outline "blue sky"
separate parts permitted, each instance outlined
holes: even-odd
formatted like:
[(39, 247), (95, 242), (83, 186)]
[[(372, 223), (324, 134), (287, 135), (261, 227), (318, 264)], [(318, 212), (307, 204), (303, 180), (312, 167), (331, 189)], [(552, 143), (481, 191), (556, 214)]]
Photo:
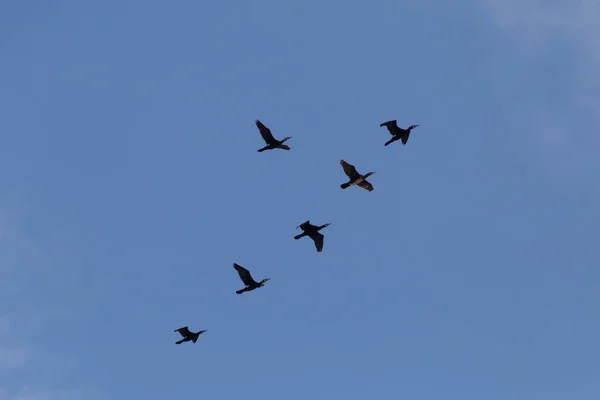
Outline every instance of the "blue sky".
[[(216, 399), (457, 399), (597, 399), (600, 394), (600, 335), (599, 210), (600, 10), (595, 1), (538, 3), (532, 0), (323, 2), (231, 1), (217, 2), (130, 0), (93, 2), (67, 1), (7, 1), (0, 3), (0, 396), (0, 400), (159, 399), (189, 396)], [(309, 239), (294, 241), (295, 227), (309, 218), (314, 224), (333, 223), (325, 231), (325, 250), (318, 254)], [(363, 173), (373, 171), (374, 192), (338, 186), (346, 180), (338, 161), (343, 158)], [(280, 138), (290, 136), (291, 151), (255, 152), (264, 145), (253, 120), (259, 118)], [(420, 124), (406, 145), (382, 146), (390, 135), (378, 124), (395, 118), (401, 126)], [(247, 266), (256, 278), (272, 277), (264, 288), (238, 296), (242, 284), (231, 264)], [(175, 328), (208, 329), (196, 344), (175, 345)]]

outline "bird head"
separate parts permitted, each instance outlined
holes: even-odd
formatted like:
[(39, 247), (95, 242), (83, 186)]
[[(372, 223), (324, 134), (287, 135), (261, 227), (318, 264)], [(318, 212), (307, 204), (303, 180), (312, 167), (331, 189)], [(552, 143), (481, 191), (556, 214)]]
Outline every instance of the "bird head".
[(327, 223), (323, 225), (322, 228), (325, 228), (331, 225), (331, 223)]
[(199, 335), (204, 333), (208, 331), (206, 330), (202, 330), (198, 332)]
[(409, 127), (409, 131), (410, 131), (415, 128), (419, 126), (420, 125), (413, 125)]
[(281, 143), (282, 143), (292, 138), (293, 137), (287, 137), (283, 139)]
[(375, 172), (370, 172), (366, 174), (365, 177), (366, 178), (375, 174)]
[(270, 280), (270, 278), (267, 278), (263, 279), (260, 283), (261, 286), (265, 284), (266, 282)]

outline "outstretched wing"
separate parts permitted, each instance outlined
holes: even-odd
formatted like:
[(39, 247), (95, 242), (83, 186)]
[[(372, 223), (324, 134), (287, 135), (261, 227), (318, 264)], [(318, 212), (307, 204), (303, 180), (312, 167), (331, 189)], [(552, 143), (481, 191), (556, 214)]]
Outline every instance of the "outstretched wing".
[(340, 164), (341, 164), (346, 175), (352, 180), (356, 179), (359, 175), (354, 166), (348, 163), (343, 160), (340, 160)]
[(303, 230), (303, 231), (309, 229), (311, 225), (309, 220), (307, 220), (307, 221), (303, 223), (296, 228), (299, 228)]
[(323, 248), (324, 240), (324, 235), (319, 232), (315, 232), (314, 234), (310, 235), (311, 239), (314, 241), (315, 245), (316, 248), (318, 252), (321, 252)]
[(409, 138), (410, 132), (407, 132), (401, 139), (404, 146), (406, 144)]
[(248, 286), (249, 285), (256, 284), (249, 271), (243, 267), (235, 263), (234, 264), (234, 268), (235, 268), (244, 284)]
[(258, 120), (254, 121), (260, 132), (260, 133), (264, 140), (268, 145), (273, 143), (276, 142), (276, 141), (271, 132), (269, 128), (266, 127), (263, 123)]
[(365, 189), (370, 192), (371, 190), (372, 192), (373, 188), (372, 184), (367, 181), (368, 180), (363, 180), (363, 181), (357, 184), (357, 186), (358, 186)]
[(398, 133), (399, 129), (399, 128), (397, 125), (397, 120), (391, 120), (393, 121), (388, 121), (381, 124), (380, 123), (380, 127), (385, 126), (387, 126), (386, 127), (390, 133), (390, 134), (394, 135)]
[(189, 330), (187, 326), (180, 328), (175, 330), (174, 332), (179, 332), (184, 338), (189, 336), (192, 334)]

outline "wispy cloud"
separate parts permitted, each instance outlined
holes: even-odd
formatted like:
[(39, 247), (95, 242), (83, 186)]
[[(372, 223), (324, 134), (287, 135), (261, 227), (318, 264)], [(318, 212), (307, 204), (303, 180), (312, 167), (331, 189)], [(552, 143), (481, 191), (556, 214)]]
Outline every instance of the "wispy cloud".
[(42, 301), (36, 297), (39, 286), (47, 283), (47, 279), (40, 279), (40, 274), (50, 269), (56, 275), (56, 269), (52, 259), (45, 251), (39, 240), (28, 234), (27, 228), (33, 221), (28, 217), (26, 206), (27, 202), (20, 196), (8, 196), (0, 194), (0, 299), (4, 314), (0, 316), (0, 400), (51, 400), (90, 399), (90, 394), (74, 393), (75, 385), (64, 390), (59, 384), (49, 387), (36, 380), (40, 370), (44, 371), (42, 379), (47, 382), (49, 376), (61, 376), (61, 369), (64, 362), (60, 355), (53, 354), (51, 349), (44, 349), (30, 333), (43, 331), (48, 325), (69, 316), (68, 309), (54, 303), (47, 298)]
[[(555, 171), (564, 174), (569, 171), (578, 173), (594, 171), (600, 169), (600, 159), (597, 155), (600, 148), (600, 74), (600, 3), (596, 0), (562, 0), (551, 1), (529, 0), (486, 0), (485, 4), (493, 21), (514, 42), (516, 54), (532, 67), (528, 72), (534, 79), (536, 72), (543, 68), (549, 68), (550, 64), (568, 58), (568, 68), (560, 70), (553, 79), (557, 82), (564, 82), (563, 92), (555, 94), (554, 102), (559, 105), (552, 109), (542, 104), (515, 111), (514, 126), (524, 127), (530, 130), (539, 155), (546, 163), (556, 167)], [(539, 63), (540, 59), (552, 61)]]
[(0, 336), (9, 332), (10, 328), (10, 324), (8, 318), (9, 317), (1, 316), (0, 317)]
[(81, 393), (73, 391), (52, 391), (36, 390), (27, 385), (25, 385), (15, 392), (11, 393), (0, 390), (0, 400), (79, 400), (83, 399), (90, 400), (95, 400), (95, 399)]
[(600, 65), (600, 2), (596, 0), (565, 0), (561, 1), (519, 0), (487, 0), (490, 12), (496, 23), (515, 39), (518, 44), (530, 51), (536, 51), (545, 50), (554, 46), (557, 40), (565, 41), (575, 49), (579, 57), (578, 67), (592, 74), (596, 80), (600, 80), (596, 67)]
[(23, 346), (15, 342), (11, 334), (11, 325), (8, 317), (4, 316), (0, 316), (0, 371), (14, 370), (22, 368), (27, 364), (30, 354), (30, 350)]
[(17, 369), (25, 366), (28, 360), (29, 353), (27, 349), (23, 347), (12, 347), (14, 348), (6, 347), (0, 347), (0, 370), (8, 370)]

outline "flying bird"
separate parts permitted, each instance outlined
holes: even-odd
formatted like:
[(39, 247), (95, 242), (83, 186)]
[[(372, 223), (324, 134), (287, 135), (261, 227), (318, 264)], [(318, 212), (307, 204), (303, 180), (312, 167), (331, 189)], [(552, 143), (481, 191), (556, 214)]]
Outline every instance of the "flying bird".
[(393, 120), (380, 124), (380, 127), (386, 126), (388, 130), (393, 137), (389, 141), (384, 144), (384, 146), (387, 146), (393, 142), (399, 140), (401, 140), (404, 146), (407, 142), (410, 134), (413, 129), (420, 125), (412, 125), (405, 129), (398, 127), (396, 120)]
[(374, 172), (370, 172), (363, 176), (364, 175), (359, 174), (354, 166), (348, 163), (343, 160), (340, 160), (340, 164), (341, 164), (346, 175), (350, 178), (349, 182), (340, 185), (343, 190), (351, 186), (355, 185), (359, 187), (363, 188), (370, 192), (373, 190), (373, 185), (365, 179), (376, 173)]
[(319, 232), (322, 229), (332, 224), (328, 223), (320, 226), (311, 225), (309, 220), (296, 227), (302, 229), (304, 233), (298, 234), (293, 238), (297, 240), (305, 236), (309, 236), (314, 242), (317, 250), (317, 252), (321, 252), (323, 248), (324, 240), (324, 235)]
[(194, 344), (198, 340), (199, 336), (207, 331), (208, 330), (202, 330), (198, 332), (194, 332), (196, 333), (190, 331), (187, 326), (174, 330), (174, 332), (179, 332), (183, 338), (183, 339), (180, 340), (176, 342), (176, 344), (180, 344), (184, 342), (192, 341)]
[(241, 294), (245, 292), (254, 290), (263, 286), (266, 282), (270, 280), (270, 278), (266, 278), (261, 280), (260, 282), (256, 282), (252, 277), (249, 271), (243, 267), (235, 263), (233, 265), (237, 272), (238, 272), (239, 276), (242, 281), (246, 286), (244, 289), (238, 290), (236, 292), (237, 294)]
[(269, 128), (266, 127), (263, 123), (258, 120), (254, 121), (260, 132), (260, 133), (267, 145), (264, 147), (258, 150), (258, 152), (262, 152), (266, 150), (269, 150), (277, 148), (286, 150), (290, 150), (290, 146), (283, 144), (283, 143), (292, 138), (291, 137), (287, 137), (280, 141), (274, 138)]

